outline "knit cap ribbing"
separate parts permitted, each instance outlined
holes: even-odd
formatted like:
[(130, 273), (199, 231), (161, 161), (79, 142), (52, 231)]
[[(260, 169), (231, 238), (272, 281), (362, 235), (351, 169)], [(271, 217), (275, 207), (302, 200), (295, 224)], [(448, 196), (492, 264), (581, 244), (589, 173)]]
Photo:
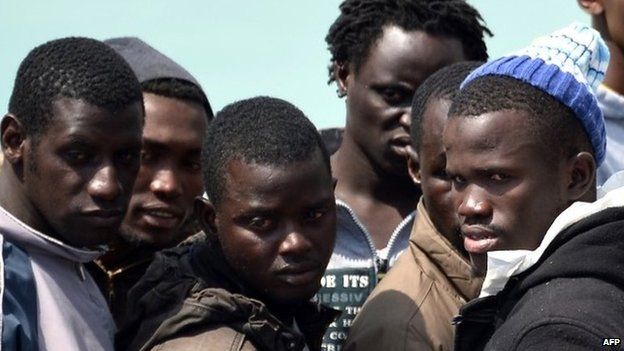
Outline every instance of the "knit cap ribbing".
[(547, 93), (571, 109), (584, 128), (594, 149), (597, 165), (604, 161), (606, 149), (606, 133), (603, 114), (599, 108), (594, 93), (604, 77), (609, 58), (609, 50), (597, 31), (583, 24), (575, 23), (569, 26), (534, 40), (531, 45), (516, 52), (484, 64), (471, 73), (462, 83), (462, 88), (477, 78), (488, 75), (496, 75), (509, 76), (531, 85)]

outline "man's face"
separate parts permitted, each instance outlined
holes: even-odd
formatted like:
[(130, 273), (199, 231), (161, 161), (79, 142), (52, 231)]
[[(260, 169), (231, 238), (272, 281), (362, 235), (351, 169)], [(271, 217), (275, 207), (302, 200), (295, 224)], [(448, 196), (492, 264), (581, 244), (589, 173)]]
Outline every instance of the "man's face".
[(418, 152), (419, 160), (419, 168), (416, 173), (416, 177), (421, 187), (425, 206), (430, 217), (437, 230), (445, 236), (458, 249), (463, 250), (463, 244), (460, 237), (458, 221), (454, 211), (451, 193), (451, 182), (446, 173), (446, 155), (442, 141), (442, 134), (451, 102), (445, 99), (431, 98), (427, 104), (422, 117), (422, 133)]
[(624, 51), (624, 0), (602, 0), (607, 28), (609, 33), (610, 40), (618, 47), (620, 51)]
[(354, 67), (349, 67), (348, 74), (338, 82), (346, 91), (347, 117), (346, 132), (350, 134), (374, 167), (395, 175), (407, 175), (406, 166), (407, 148), (410, 144), (409, 127), (412, 98), (417, 87), (431, 74), (439, 68), (464, 59), (462, 44), (456, 39), (431, 36), (422, 31), (405, 31), (395, 26), (387, 26), (383, 31), (382, 37), (371, 47), (367, 57), (361, 64), (356, 74)]
[(320, 155), (319, 151), (308, 160), (281, 167), (248, 163), (238, 160), (231, 161), (225, 168), (225, 185), (221, 201), (216, 209), (214, 225), (218, 234), (218, 239), (229, 264), (245, 282), (262, 296), (275, 303), (285, 305), (302, 302), (312, 297), (320, 287), (320, 281), (333, 250), (336, 226), (335, 203), (332, 178)]
[(138, 171), (143, 113), (140, 101), (114, 113), (77, 99), (63, 98), (53, 102), (51, 122), (40, 136), (36, 146), (30, 139), (24, 153), (24, 185), (27, 196), (46, 227), (38, 229), (53, 231), (53, 235), (75, 247), (91, 247), (109, 242), (115, 236), (127, 207), (134, 181)]
[(461, 226), (461, 232), (464, 238), (464, 246), (475, 262), (483, 262), (485, 252), (496, 250), (535, 249), (541, 242), (544, 235), (556, 216), (568, 206), (566, 195), (566, 160), (557, 161), (548, 153), (557, 152), (540, 142), (534, 134), (526, 112), (509, 110), (489, 113), (476, 117), (459, 117), (448, 120), (443, 137), (447, 155), (447, 171), (453, 182), (452, 195)]
[(183, 221), (191, 214), (194, 198), (203, 192), (200, 159), (201, 145), (207, 125), (207, 118), (204, 108), (199, 104), (189, 101), (165, 97), (145, 92), (144, 99), (146, 113), (141, 160), (141, 165), (134, 188), (128, 211), (121, 229), (122, 236), (133, 242), (145, 243), (159, 247), (171, 246), (183, 238), (179, 237)]

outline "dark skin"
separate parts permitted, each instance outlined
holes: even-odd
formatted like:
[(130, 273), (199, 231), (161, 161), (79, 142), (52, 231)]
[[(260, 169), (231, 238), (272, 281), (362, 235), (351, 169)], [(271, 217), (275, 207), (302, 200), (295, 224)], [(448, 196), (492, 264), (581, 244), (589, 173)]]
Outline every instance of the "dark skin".
[(196, 211), (203, 228), (220, 247), (229, 265), (246, 284), (255, 292), (253, 297), (265, 302), (274, 314), (288, 325), (292, 324), (293, 315), (297, 306), (309, 300), (320, 289), (320, 281), (332, 252), (335, 238), (336, 217), (333, 190), (335, 184), (318, 150), (310, 159), (284, 166), (261, 165), (238, 160), (229, 161), (224, 170), (225, 186), (222, 198), (216, 206), (206, 199), (197, 199)]
[(91, 248), (111, 242), (120, 225), (127, 207), (132, 187), (138, 171), (143, 111), (139, 101), (117, 111), (109, 111), (79, 100), (68, 98), (60, 98), (52, 103), (52, 120), (36, 140), (25, 132), (18, 116), (6, 115), (1, 126), (2, 143), (5, 161), (0, 172), (0, 205), (30, 227), (73, 246)]
[(419, 184), (422, 190), (423, 202), (429, 216), (436, 229), (461, 253), (467, 257), (459, 231), (459, 223), (455, 214), (451, 194), (451, 181), (446, 173), (446, 155), (442, 141), (442, 134), (451, 102), (447, 99), (432, 97), (428, 102), (422, 117), (422, 132), (419, 149), (410, 155), (408, 162), (408, 170), (415, 184)]
[(398, 27), (390, 25), (384, 28), (383, 36), (374, 44), (358, 69), (347, 62), (336, 64), (334, 68), (339, 90), (346, 95), (347, 114), (345, 130), (341, 146), (331, 159), (334, 175), (338, 180), (336, 197), (347, 202), (357, 215), (371, 235), (376, 248), (380, 249), (386, 247), (394, 229), (414, 208), (414, 201), (420, 194), (418, 187), (413, 184), (405, 167), (408, 155), (411, 100), (416, 89), (427, 77), (441, 67), (465, 59), (461, 43), (455, 39), (431, 36), (421, 31), (405, 31)]
[(204, 134), (208, 123), (205, 110), (200, 104), (190, 101), (171, 98), (144, 92), (145, 110), (145, 126), (143, 130), (143, 146), (141, 152), (141, 166), (134, 187), (127, 214), (122, 225), (122, 234), (128, 241), (158, 247), (170, 247), (180, 241), (181, 228), (185, 220), (191, 215), (195, 197), (201, 195), (204, 189), (201, 174), (200, 154)]
[(618, 0), (577, 0), (580, 7), (586, 12), (592, 16), (592, 24), (594, 28), (600, 32), (608, 47), (610, 52), (610, 59), (603, 83), (621, 95), (624, 95), (624, 21), (622, 20), (624, 15), (624, 1)]
[(496, 250), (515, 250), (520, 249), (533, 250), (539, 246), (547, 230), (558, 215), (575, 201), (594, 201), (595, 160), (589, 152), (580, 152), (570, 157), (553, 157), (552, 152), (560, 152), (540, 139), (531, 128), (535, 128), (525, 111), (504, 110), (485, 114), (475, 117), (454, 117), (447, 122), (443, 135), (444, 144), (447, 154), (447, 172), (452, 181), (452, 198), (459, 220), (465, 248), (479, 271), (485, 271), (487, 262), (486, 252)]

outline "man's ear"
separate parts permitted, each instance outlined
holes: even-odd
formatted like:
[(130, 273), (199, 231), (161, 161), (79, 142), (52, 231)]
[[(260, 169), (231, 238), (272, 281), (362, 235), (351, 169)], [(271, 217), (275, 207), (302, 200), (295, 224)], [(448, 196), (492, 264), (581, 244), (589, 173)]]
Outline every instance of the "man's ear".
[(407, 166), (410, 177), (415, 184), (420, 184), (421, 182), (420, 166), (418, 153), (411, 146), (408, 147), (408, 151)]
[(350, 73), (350, 68), (348, 64), (343, 62), (335, 62), (333, 65), (333, 74), (338, 88), (337, 91), (339, 97), (343, 97), (347, 95), (348, 83), (347, 81), (351, 72)]
[(604, 7), (603, 2), (602, 0), (577, 0), (579, 6), (587, 13), (593, 16), (601, 15), (604, 11)]
[(4, 153), (5, 161), (12, 164), (16, 164), (23, 161), (25, 145), (26, 143), (26, 133), (20, 121), (12, 114), (8, 114), (4, 116), (0, 125), (0, 132), (2, 148)]
[(206, 235), (210, 240), (217, 240), (217, 235), (216, 214), (214, 206), (209, 200), (201, 196), (195, 197), (194, 205), (194, 209), (195, 215), (202, 229)]
[[(568, 179), (567, 189), (568, 193), (568, 197), (569, 201), (587, 200), (583, 195), (594, 193), (595, 187), (596, 165), (594, 158), (589, 152), (584, 151), (577, 154), (568, 160), (566, 168)], [(588, 200), (592, 201), (595, 199), (590, 199)]]

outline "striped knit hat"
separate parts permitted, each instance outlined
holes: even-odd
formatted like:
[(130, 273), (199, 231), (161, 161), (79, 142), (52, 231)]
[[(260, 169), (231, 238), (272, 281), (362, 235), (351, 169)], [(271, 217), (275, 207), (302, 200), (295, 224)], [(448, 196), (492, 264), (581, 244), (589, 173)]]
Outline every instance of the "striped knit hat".
[(498, 75), (509, 76), (529, 84), (547, 93), (563, 104), (569, 107), (580, 121), (591, 142), (598, 166), (604, 161), (606, 146), (606, 134), (603, 114), (599, 108), (594, 93), (603, 79), (609, 58), (609, 52), (599, 33), (583, 24), (575, 23), (569, 26), (534, 40), (531, 45), (514, 53), (484, 64), (471, 73), (462, 83), (461, 88), (479, 77), (490, 75)]

